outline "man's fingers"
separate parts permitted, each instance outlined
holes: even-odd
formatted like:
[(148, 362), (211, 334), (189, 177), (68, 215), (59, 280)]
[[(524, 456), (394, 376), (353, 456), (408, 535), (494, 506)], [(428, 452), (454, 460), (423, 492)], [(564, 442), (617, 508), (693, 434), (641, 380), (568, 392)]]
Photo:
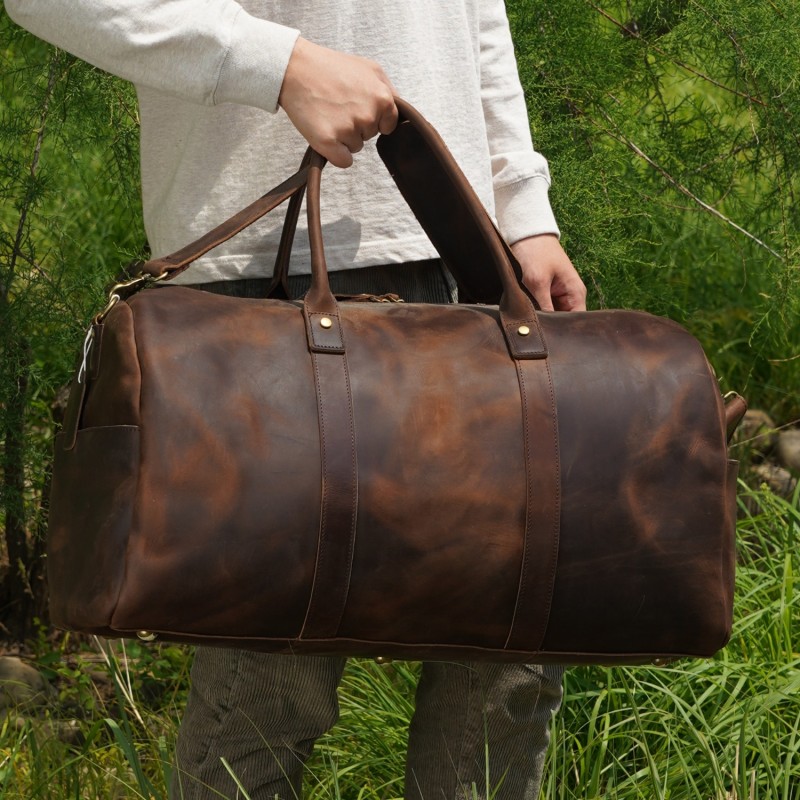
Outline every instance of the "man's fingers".
[(390, 107), (386, 109), (380, 117), (378, 126), (378, 130), (381, 134), (388, 135), (394, 131), (398, 122), (398, 111), (393, 99), (392, 99)]
[(353, 163), (352, 154), (361, 151), (365, 141), (380, 133), (389, 133), (396, 127), (398, 115), (394, 97), (394, 88), (380, 65), (371, 60), (331, 50), (299, 37), (290, 58), (281, 88), (279, 103), (297, 129), (311, 145), (335, 166), (348, 167)]
[(553, 303), (551, 297), (551, 288), (549, 284), (545, 286), (539, 283), (531, 288), (530, 286), (531, 291), (541, 310), (546, 311), (553, 311), (554, 309)]
[(351, 166), (353, 162), (353, 157), (351, 151), (345, 145), (338, 141), (322, 146), (315, 146), (315, 149), (334, 166), (341, 168), (347, 168)]
[(556, 310), (562, 311), (585, 310), (586, 290), (582, 280), (561, 245), (555, 234), (542, 234), (525, 238), (514, 243), (511, 247), (522, 268), (524, 282), (543, 310), (549, 311)]
[(351, 153), (356, 153), (361, 151), (364, 146), (364, 138), (362, 133), (356, 130), (345, 130), (340, 133), (337, 140)]
[(538, 296), (534, 295), (542, 311), (553, 311), (554, 307), (550, 297), (549, 293), (545, 293)]
[(587, 294), (585, 286), (582, 281), (578, 280), (570, 283), (563, 292), (554, 295), (554, 301), (556, 310), (565, 311), (586, 311), (586, 298)]

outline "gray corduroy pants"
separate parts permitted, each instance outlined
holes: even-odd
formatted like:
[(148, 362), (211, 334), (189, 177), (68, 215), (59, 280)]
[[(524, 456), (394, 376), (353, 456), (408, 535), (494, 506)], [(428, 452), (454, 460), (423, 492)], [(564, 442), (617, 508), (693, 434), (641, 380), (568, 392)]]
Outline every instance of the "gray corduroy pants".
[[(192, 672), (191, 691), (178, 738), (171, 792), (171, 800), (206, 800), (242, 797), (223, 759), (253, 800), (294, 800), (301, 797), (302, 770), (317, 738), (333, 727), (338, 715), (337, 689), (345, 664), (344, 658), (275, 655), (232, 649), (198, 647)], [(428, 662), (423, 665), (409, 736), (405, 781), (405, 800), (488, 800), (487, 785), (494, 800), (534, 800), (538, 798), (551, 718), (561, 702), (561, 666), (474, 663)], [(452, 279), (436, 261), (331, 273), (331, 287), (335, 293), (347, 294), (395, 292), (411, 302), (449, 302), (455, 297)], [(203, 286), (208, 290), (243, 296), (263, 296), (267, 281), (245, 280)], [(308, 286), (307, 276), (289, 277), (289, 290), (300, 295)]]
[[(223, 757), (253, 800), (293, 800), (301, 797), (302, 768), (317, 738), (332, 728), (338, 716), (337, 688), (346, 660), (333, 657), (285, 656), (215, 648), (198, 648), (192, 673), (192, 689), (178, 739), (171, 797), (195, 800), (241, 797)], [(555, 666), (426, 662), (416, 694), (416, 709), (410, 728), (405, 780), (406, 800), (487, 800), (487, 783), (495, 800), (537, 800), (551, 717), (561, 699), (561, 667)]]

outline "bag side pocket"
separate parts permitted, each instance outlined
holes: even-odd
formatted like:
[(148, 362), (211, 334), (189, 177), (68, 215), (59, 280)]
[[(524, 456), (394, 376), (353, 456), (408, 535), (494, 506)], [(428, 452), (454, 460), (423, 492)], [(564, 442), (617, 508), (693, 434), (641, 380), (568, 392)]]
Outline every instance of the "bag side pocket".
[(125, 571), (125, 556), (133, 515), (138, 479), (140, 441), (138, 426), (120, 425), (88, 428), (78, 432), (75, 446), (68, 450), (64, 448), (63, 433), (56, 437), (47, 549), (47, 559), (51, 620), (59, 627), (100, 634), (112, 633), (109, 623), (118, 599)]

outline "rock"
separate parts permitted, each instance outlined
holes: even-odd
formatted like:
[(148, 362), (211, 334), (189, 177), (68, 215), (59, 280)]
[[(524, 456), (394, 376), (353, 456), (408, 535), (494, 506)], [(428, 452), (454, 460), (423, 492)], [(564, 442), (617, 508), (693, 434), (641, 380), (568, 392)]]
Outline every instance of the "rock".
[(46, 703), (53, 690), (44, 678), (35, 668), (16, 657), (5, 656), (0, 658), (0, 711), (13, 708), (39, 706)]
[(77, 720), (62, 720), (15, 717), (14, 723), (17, 730), (21, 732), (31, 729), (39, 742), (51, 739), (57, 739), (71, 746), (80, 746), (85, 740), (84, 733)]
[(766, 483), (772, 492), (777, 495), (786, 498), (792, 495), (797, 484), (797, 480), (793, 477), (789, 471), (779, 466), (768, 463), (754, 465), (751, 469), (752, 473), (758, 477), (761, 482)]
[(766, 412), (756, 409), (752, 409), (747, 411), (734, 436), (734, 442), (739, 443), (743, 447), (760, 454), (765, 454), (773, 449), (777, 441), (776, 425), (772, 419)]
[(782, 466), (795, 471), (800, 472), (800, 429), (789, 429), (779, 433), (776, 448), (777, 457)]

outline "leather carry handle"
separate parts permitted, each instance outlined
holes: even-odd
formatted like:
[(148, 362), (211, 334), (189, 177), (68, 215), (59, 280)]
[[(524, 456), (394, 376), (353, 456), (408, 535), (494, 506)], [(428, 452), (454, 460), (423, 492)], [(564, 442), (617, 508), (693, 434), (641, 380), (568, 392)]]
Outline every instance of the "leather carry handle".
[[(409, 172), (425, 168), (425, 162), (414, 161), (414, 152), (419, 151), (439, 164), (437, 189), (440, 185), (453, 205), (430, 193), (434, 200), (425, 202), (418, 194), (404, 192), (401, 177), (406, 169), (396, 157), (393, 175), (405, 197), (413, 202), (412, 210), (418, 214), (418, 207), (424, 207), (424, 226), (435, 246), (448, 250), (447, 239), (454, 236), (457, 244), (462, 240), (480, 243), (479, 253), (490, 262), (484, 266), (480, 261), (480, 269), (494, 272), (503, 290), (499, 305), (502, 327), (511, 355), (516, 359), (545, 358), (547, 351), (532, 299), (522, 287), (515, 269), (513, 257), (457, 164), (432, 126), (408, 102), (396, 97), (400, 119), (396, 132), (380, 139), (406, 141), (409, 132), (418, 132), (417, 142), (402, 150), (410, 163)], [(300, 204), (299, 194), (305, 187), (308, 193), (307, 208), (309, 238), (311, 248), (312, 284), (304, 300), (309, 346), (316, 352), (344, 352), (344, 346), (338, 315), (338, 306), (329, 286), (327, 266), (325, 261), (319, 206), (321, 171), (327, 161), (309, 147), (297, 172), (278, 186), (203, 236), (170, 255), (145, 262), (142, 272), (167, 281), (181, 273), (194, 261), (215, 247), (228, 240), (289, 198), (293, 198), (285, 223), (276, 265), (276, 275), (283, 264), (288, 264), (288, 254), (293, 237)], [(457, 228), (446, 216), (453, 207), (458, 213)]]
[[(428, 141), (442, 158), (450, 161), (447, 188), (452, 196), (461, 201), (460, 206), (467, 219), (468, 231), (475, 227), (479, 230), (491, 260), (486, 269), (494, 268), (503, 289), (500, 305), (500, 321), (510, 354), (515, 359), (547, 358), (547, 350), (532, 299), (522, 287), (513, 268), (509, 251), (468, 182), (437, 134)], [(308, 234), (311, 247), (311, 286), (303, 301), (305, 312), (309, 347), (315, 352), (344, 352), (344, 343), (336, 300), (330, 290), (320, 216), (320, 186), (322, 170), (327, 162), (319, 153), (312, 153), (309, 165), (306, 208), (308, 219)], [(410, 106), (401, 100), (398, 107), (403, 115), (409, 113)], [(461, 231), (452, 231), (451, 235), (459, 235)]]
[[(421, 225), (458, 284), (460, 302), (498, 305), (503, 292), (503, 286), (496, 269), (486, 269), (484, 265), (500, 260), (510, 262), (518, 281), (523, 281), (521, 268), (436, 130), (418, 111), (405, 101), (395, 97), (399, 113), (398, 126), (392, 134), (378, 136), (377, 149), (387, 169)], [(266, 296), (288, 298), (288, 276), (291, 248), (304, 194), (302, 188), (290, 199), (272, 277)], [(447, 211), (447, 225), (443, 224), (442, 209)], [(308, 152), (301, 167), (307, 165)], [(460, 234), (456, 237), (451, 234), (455, 229)]]
[[(290, 198), (282, 230), (281, 237), (273, 271), (272, 280), (266, 292), (266, 297), (276, 297), (282, 299), (290, 299), (288, 284), (288, 276), (291, 252), (306, 186), (304, 185)], [(306, 151), (300, 165), (301, 170), (309, 165), (312, 150), (309, 146)]]
[(497, 305), (506, 286), (500, 276), (509, 264), (521, 283), (522, 273), (519, 265), (436, 129), (414, 107), (399, 98), (395, 98), (401, 119), (392, 135), (378, 137), (377, 150), (389, 172), (419, 222), (457, 282), (461, 301)]

